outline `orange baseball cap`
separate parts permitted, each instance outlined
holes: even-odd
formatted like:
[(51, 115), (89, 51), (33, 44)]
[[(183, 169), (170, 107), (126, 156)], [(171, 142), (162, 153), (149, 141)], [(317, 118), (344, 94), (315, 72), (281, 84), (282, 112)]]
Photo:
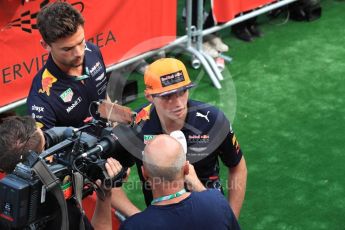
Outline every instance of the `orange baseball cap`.
[(188, 73), (184, 64), (180, 61), (176, 59), (172, 58), (164, 58), (157, 60), (148, 66), (145, 72), (144, 76), (144, 80), (146, 87), (145, 93), (157, 96), (163, 96), (178, 92), (179, 91), (185, 90), (195, 86), (195, 84), (191, 82)]

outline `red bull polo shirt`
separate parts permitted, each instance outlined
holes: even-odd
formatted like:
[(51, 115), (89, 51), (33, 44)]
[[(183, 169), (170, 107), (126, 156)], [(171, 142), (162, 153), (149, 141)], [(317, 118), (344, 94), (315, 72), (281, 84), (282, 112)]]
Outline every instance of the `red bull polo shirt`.
[(89, 107), (93, 116), (95, 116), (95, 107), (90, 106), (91, 102), (106, 98), (106, 90), (108, 80), (106, 74), (106, 68), (101, 54), (99, 48), (91, 43), (87, 42), (86, 44), (83, 68), (83, 76), (71, 76), (61, 71), (55, 63), (50, 55), (45, 65), (36, 75), (33, 80), (27, 100), (28, 112), (37, 122), (38, 126), (45, 130), (55, 126), (69, 126), (78, 127), (82, 126), (85, 118), (90, 117)]

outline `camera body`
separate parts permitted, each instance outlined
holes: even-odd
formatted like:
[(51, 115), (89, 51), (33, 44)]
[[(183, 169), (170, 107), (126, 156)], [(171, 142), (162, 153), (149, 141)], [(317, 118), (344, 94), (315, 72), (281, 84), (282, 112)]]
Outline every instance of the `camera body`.
[[(30, 166), (20, 163), (19, 162), (14, 172), (8, 175), (0, 181), (0, 219), (3, 225), (9, 228), (22, 228), (30, 224), (39, 226), (41, 222), (45, 222), (58, 206), (58, 204), (53, 195), (49, 193), (38, 177), (31, 169)], [(65, 177), (70, 173), (66, 166), (60, 165), (55, 165), (48, 168), (59, 178)]]
[[(78, 129), (68, 128), (63, 132), (58, 132), (59, 137), (49, 138), (59, 142), (55, 143), (50, 142), (51, 147), (42, 152), (39, 157), (34, 153), (30, 153), (28, 158), (25, 162), (17, 164), (15, 170), (0, 181), (0, 226), (4, 226), (8, 229), (38, 229), (51, 219), (54, 213), (58, 210), (59, 204), (57, 200), (49, 190), (49, 187), (44, 184), (33, 168), (32, 156), (38, 158), (43, 161), (49, 170), (58, 180), (59, 185), (64, 194), (65, 200), (75, 196), (76, 192), (73, 183), (74, 174), (77, 172), (83, 176), (83, 180), (82, 193), (83, 197), (91, 194), (96, 186), (95, 181), (100, 178), (106, 186), (119, 187), (122, 185), (122, 180), (126, 175), (126, 171), (125, 167), (114, 179), (109, 177), (105, 168), (105, 158), (111, 156), (114, 152), (117, 142), (117, 138), (112, 131), (112, 128), (104, 125), (98, 126), (101, 134), (99, 138), (83, 131), (84, 127)], [(46, 132), (50, 135), (56, 132)]]

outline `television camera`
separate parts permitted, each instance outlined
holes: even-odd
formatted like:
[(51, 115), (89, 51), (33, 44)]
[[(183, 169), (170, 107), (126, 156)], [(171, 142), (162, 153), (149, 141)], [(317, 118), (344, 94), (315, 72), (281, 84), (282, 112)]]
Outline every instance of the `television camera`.
[[(46, 146), (46, 150), (39, 155), (34, 152), (30, 152), (27, 158), (24, 162), (18, 163), (14, 171), (0, 181), (0, 226), (4, 226), (9, 229), (43, 229), (50, 220), (54, 218), (53, 214), (56, 210), (60, 210), (62, 225), (61, 229), (68, 229), (68, 220), (66, 200), (74, 198), (80, 202), (82, 198), (91, 194), (95, 189), (101, 198), (104, 193), (103, 188), (120, 187), (123, 179), (126, 175), (127, 168), (123, 168), (120, 173), (113, 178), (110, 178), (105, 168), (105, 163), (106, 159), (116, 153), (116, 149), (119, 144), (117, 136), (114, 134), (111, 122), (118, 122), (124, 124), (129, 127), (133, 127), (135, 115), (129, 108), (103, 101), (98, 103), (98, 110), (101, 118), (105, 118), (105, 121), (94, 119), (81, 128), (65, 127), (56, 127), (45, 131)], [(95, 183), (98, 178), (102, 181), (103, 186), (99, 186)], [(92, 129), (92, 133), (88, 132)]]

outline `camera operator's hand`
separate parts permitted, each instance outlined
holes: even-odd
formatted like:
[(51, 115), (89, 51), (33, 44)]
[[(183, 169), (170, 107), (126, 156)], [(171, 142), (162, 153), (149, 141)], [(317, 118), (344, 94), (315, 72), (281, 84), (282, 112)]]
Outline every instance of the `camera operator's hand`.
[(194, 166), (188, 162), (188, 165), (189, 171), (187, 175), (185, 175), (185, 182), (187, 186), (187, 188), (191, 191), (201, 191), (205, 190), (205, 188), (197, 176), (196, 172), (195, 171)]
[[(122, 165), (116, 160), (112, 158), (108, 158), (106, 164), (105, 162), (105, 167), (110, 178), (114, 178), (115, 176), (119, 174), (122, 169)], [(106, 196), (110, 196), (111, 194), (111, 192), (112, 186), (106, 186), (103, 184), (102, 184), (101, 180), (97, 180), (97, 182), (96, 182), (98, 186), (102, 187), (103, 191), (104, 191)]]
[[(93, 226), (95, 230), (101, 229), (103, 230), (112, 229), (111, 214), (111, 188), (113, 187), (107, 187), (102, 184), (101, 180), (97, 180), (96, 182), (98, 186), (103, 188), (104, 193), (104, 197), (98, 197), (96, 204), (96, 208), (92, 219), (92, 226)], [(120, 163), (116, 160), (112, 158), (108, 158), (106, 164), (105, 162), (105, 167), (107, 172), (110, 177), (110, 178), (114, 178), (121, 171), (122, 167)]]

